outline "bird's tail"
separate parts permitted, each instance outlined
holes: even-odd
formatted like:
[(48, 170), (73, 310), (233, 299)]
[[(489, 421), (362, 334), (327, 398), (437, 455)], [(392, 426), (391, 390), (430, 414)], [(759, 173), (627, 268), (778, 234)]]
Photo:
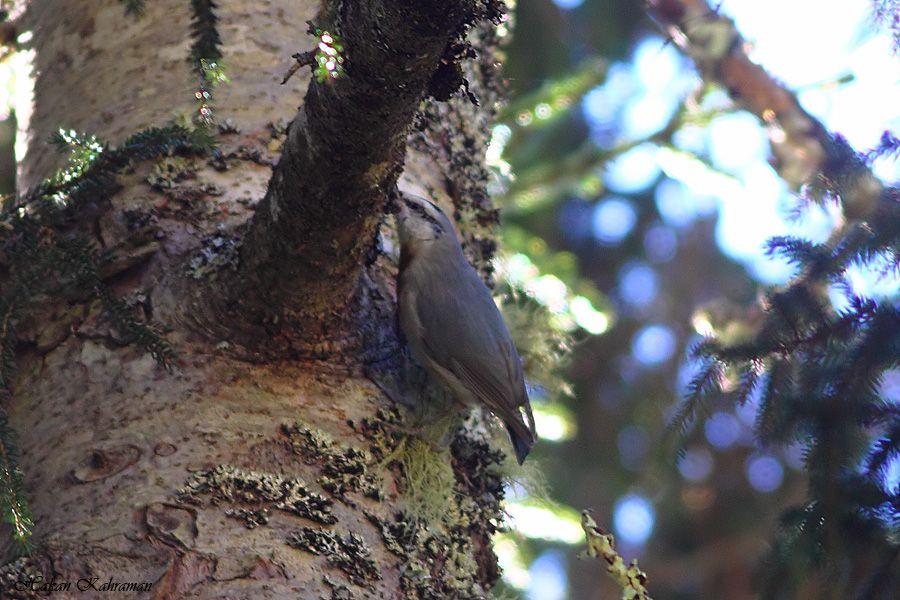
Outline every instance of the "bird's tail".
[(518, 464), (522, 465), (525, 459), (529, 453), (535, 441), (534, 435), (529, 431), (523, 427), (514, 427), (507, 424), (507, 429), (513, 446)]

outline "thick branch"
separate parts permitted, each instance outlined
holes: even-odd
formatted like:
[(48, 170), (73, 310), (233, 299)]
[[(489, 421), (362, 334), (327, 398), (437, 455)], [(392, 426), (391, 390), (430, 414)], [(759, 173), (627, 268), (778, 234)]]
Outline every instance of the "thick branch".
[(353, 299), (365, 257), (373, 245), (386, 194), (394, 185), (403, 163), (407, 131), (433, 76), (450, 44), (461, 37), (467, 24), (480, 17), (475, 3), (468, 1), (383, 0), (376, 2), (343, 2), (333, 31), (343, 37), (347, 77), (311, 82), (303, 105), (291, 125), (281, 158), (244, 239), (238, 283), (226, 291), (236, 312), (259, 326), (286, 320), (302, 327), (304, 321), (319, 321), (346, 311)]
[(761, 119), (767, 127), (779, 175), (795, 190), (806, 184), (834, 189), (840, 187), (846, 215), (852, 219), (865, 219), (876, 209), (884, 191), (882, 185), (843, 139), (832, 135), (821, 123), (802, 108), (795, 94), (775, 80), (760, 66), (750, 60), (745, 49), (747, 45), (731, 20), (710, 8), (707, 0), (646, 0), (648, 10), (674, 42), (694, 61), (706, 80), (717, 82), (728, 90), (733, 100)]

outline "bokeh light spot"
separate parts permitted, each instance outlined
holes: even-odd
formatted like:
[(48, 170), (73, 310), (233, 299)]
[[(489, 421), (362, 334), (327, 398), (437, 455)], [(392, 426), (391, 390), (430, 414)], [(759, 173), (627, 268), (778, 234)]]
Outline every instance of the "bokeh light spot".
[(892, 369), (884, 372), (882, 376), (879, 388), (879, 393), (886, 401), (898, 404), (900, 404), (900, 369)]
[(632, 261), (623, 265), (619, 275), (619, 293), (623, 300), (629, 304), (638, 307), (644, 307), (648, 305), (656, 298), (658, 290), (658, 279), (654, 270), (644, 262), (638, 261)]
[(768, 493), (777, 490), (783, 481), (784, 471), (780, 461), (773, 457), (768, 455), (757, 455), (749, 458), (746, 464), (746, 472), (747, 478), (753, 488), (759, 492)]
[(886, 492), (893, 495), (900, 493), (900, 456), (895, 456), (891, 459), (890, 459), (883, 469), (882, 485)]
[(515, 503), (511, 503), (506, 506), (505, 511), (509, 519), (511, 528), (528, 537), (570, 544), (578, 544), (584, 540), (584, 533), (580, 525), (580, 519), (577, 512), (571, 509), (564, 510), (558, 507), (553, 508)]
[(759, 162), (765, 159), (769, 151), (769, 144), (764, 131), (760, 126), (755, 116), (745, 112), (739, 112), (718, 117), (711, 122), (708, 129), (711, 161), (718, 167), (726, 171), (735, 171), (747, 165)]
[(698, 482), (705, 480), (712, 473), (714, 465), (714, 460), (711, 453), (706, 448), (694, 448), (686, 451), (678, 462), (678, 469), (680, 473), (687, 481)]
[(593, 219), (593, 231), (597, 240), (605, 244), (612, 245), (620, 243), (633, 229), (637, 220), (637, 213), (632, 203), (622, 198), (610, 198), (597, 204), (594, 210)]
[(803, 442), (797, 441), (783, 448), (782, 457), (787, 466), (796, 471), (803, 471), (805, 467), (806, 444)]
[(635, 425), (629, 425), (621, 430), (617, 437), (617, 444), (622, 465), (627, 469), (634, 471), (639, 469), (642, 461), (647, 452), (649, 439), (643, 428)]
[(657, 91), (666, 90), (676, 78), (681, 70), (684, 61), (676, 47), (667, 40), (658, 36), (649, 36), (640, 41), (633, 54), (633, 61), (635, 65), (635, 71), (639, 81), (645, 88)]
[(699, 209), (696, 200), (698, 195), (681, 182), (671, 179), (665, 179), (657, 186), (654, 194), (657, 208), (664, 221), (668, 224), (677, 227), (682, 227), (688, 225), (694, 221), (698, 215)]
[(539, 555), (533, 562), (529, 568), (530, 582), (527, 589), (526, 596), (529, 600), (564, 600), (568, 594), (568, 582), (565, 555), (560, 550), (547, 550)]
[(675, 351), (676, 339), (671, 329), (663, 325), (650, 325), (638, 331), (632, 342), (632, 352), (638, 361), (646, 365), (657, 365), (669, 359)]
[(559, 227), (562, 234), (568, 239), (574, 241), (578, 241), (583, 240), (592, 236), (592, 220), (593, 206), (589, 203), (583, 200), (577, 199), (571, 199), (563, 204), (559, 212)]
[(672, 228), (659, 224), (650, 227), (646, 230), (643, 241), (646, 254), (649, 260), (658, 263), (662, 263), (670, 261), (675, 256), (677, 249), (677, 237)]
[(645, 498), (637, 494), (629, 494), (619, 499), (615, 505), (613, 518), (616, 535), (625, 542), (634, 545), (641, 545), (648, 540), (653, 531), (655, 520), (655, 512), (651, 503)]
[(722, 450), (728, 448), (738, 441), (740, 437), (741, 429), (740, 423), (735, 416), (730, 413), (718, 411), (707, 419), (704, 426), (704, 431), (707, 441), (716, 448)]
[(663, 95), (656, 91), (652, 91), (643, 94), (633, 100), (626, 105), (622, 113), (621, 122), (623, 130), (623, 136), (627, 139), (645, 139), (662, 130), (669, 122), (673, 113), (679, 108), (680, 98), (674, 95)]
[(657, 159), (658, 147), (650, 143), (644, 143), (620, 155), (615, 159), (607, 163), (604, 175), (604, 179), (608, 187), (615, 192), (622, 193), (636, 193), (647, 189), (655, 182), (661, 171)]
[(571, 9), (576, 8), (582, 4), (584, 0), (553, 0), (555, 4), (559, 7), (563, 9)]
[(599, 335), (605, 332), (609, 326), (609, 317), (603, 312), (596, 310), (588, 298), (581, 296), (574, 296), (569, 303), (569, 309), (577, 325), (593, 335)]

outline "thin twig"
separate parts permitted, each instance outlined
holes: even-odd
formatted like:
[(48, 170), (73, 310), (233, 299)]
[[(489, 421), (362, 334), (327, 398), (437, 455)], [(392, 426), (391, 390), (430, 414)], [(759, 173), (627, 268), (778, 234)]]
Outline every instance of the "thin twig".
[(601, 556), (608, 564), (607, 571), (613, 579), (622, 589), (622, 600), (652, 600), (644, 585), (647, 579), (646, 574), (640, 570), (636, 559), (633, 559), (630, 565), (626, 567), (624, 559), (614, 548), (614, 537), (600, 528), (590, 515), (589, 510), (582, 511), (581, 524), (587, 539), (587, 545), (586, 556), (591, 557)]
[(305, 66), (314, 67), (315, 65), (315, 51), (310, 51), (298, 53), (291, 56), (295, 59), (295, 62), (289, 69), (281, 82), (282, 85), (286, 84), (291, 77), (301, 68)]

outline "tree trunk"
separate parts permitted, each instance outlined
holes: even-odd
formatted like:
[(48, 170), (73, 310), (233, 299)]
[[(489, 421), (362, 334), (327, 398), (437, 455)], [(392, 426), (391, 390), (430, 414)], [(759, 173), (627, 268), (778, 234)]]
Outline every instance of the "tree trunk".
[[(34, 187), (64, 163), (45, 141), (59, 128), (93, 134), (115, 146), (137, 132), (198, 111), (196, 92), (208, 89), (218, 127), (213, 154), (171, 153), (116, 169), (106, 194), (84, 202), (56, 236), (84, 235), (110, 257), (97, 276), (140, 321), (157, 323), (177, 355), (171, 370), (162, 369), (109, 312), (109, 306), (76, 290), (45, 290), (21, 311), (16, 321), (18, 375), (6, 408), (19, 440), (20, 461), (35, 522), (35, 552), (6, 565), (3, 597), (25, 597), (55, 581), (54, 598), (105, 597), (102, 586), (127, 585), (136, 598), (473, 598), (483, 596), (498, 577), (489, 539), (500, 517), (502, 454), (491, 449), (484, 435), (461, 428), (447, 445), (408, 434), (397, 410), (373, 382), (398, 376), (403, 347), (394, 320), (396, 263), (391, 220), (384, 217), (385, 198), (395, 187), (429, 195), (455, 211), (469, 257), (487, 276), (496, 216), (485, 193), (487, 127), (499, 99), (490, 11), (462, 1), (343, 3), (285, 0), (151, 0), (140, 17), (126, 13), (123, 1), (32, 0), (19, 20), (18, 29), (33, 31), (35, 85), (26, 152), (20, 167), (20, 190)], [(305, 67), (280, 86), (294, 53), (310, 49), (319, 40), (305, 33), (307, 19), (341, 31), (348, 51), (347, 78), (315, 82)], [(216, 33), (230, 83), (213, 90), (199, 80), (197, 37)], [(480, 106), (461, 95), (438, 103), (435, 79), (460, 63)], [(465, 31), (481, 53), (466, 64), (454, 45)], [(337, 152), (327, 158), (324, 138)]]

